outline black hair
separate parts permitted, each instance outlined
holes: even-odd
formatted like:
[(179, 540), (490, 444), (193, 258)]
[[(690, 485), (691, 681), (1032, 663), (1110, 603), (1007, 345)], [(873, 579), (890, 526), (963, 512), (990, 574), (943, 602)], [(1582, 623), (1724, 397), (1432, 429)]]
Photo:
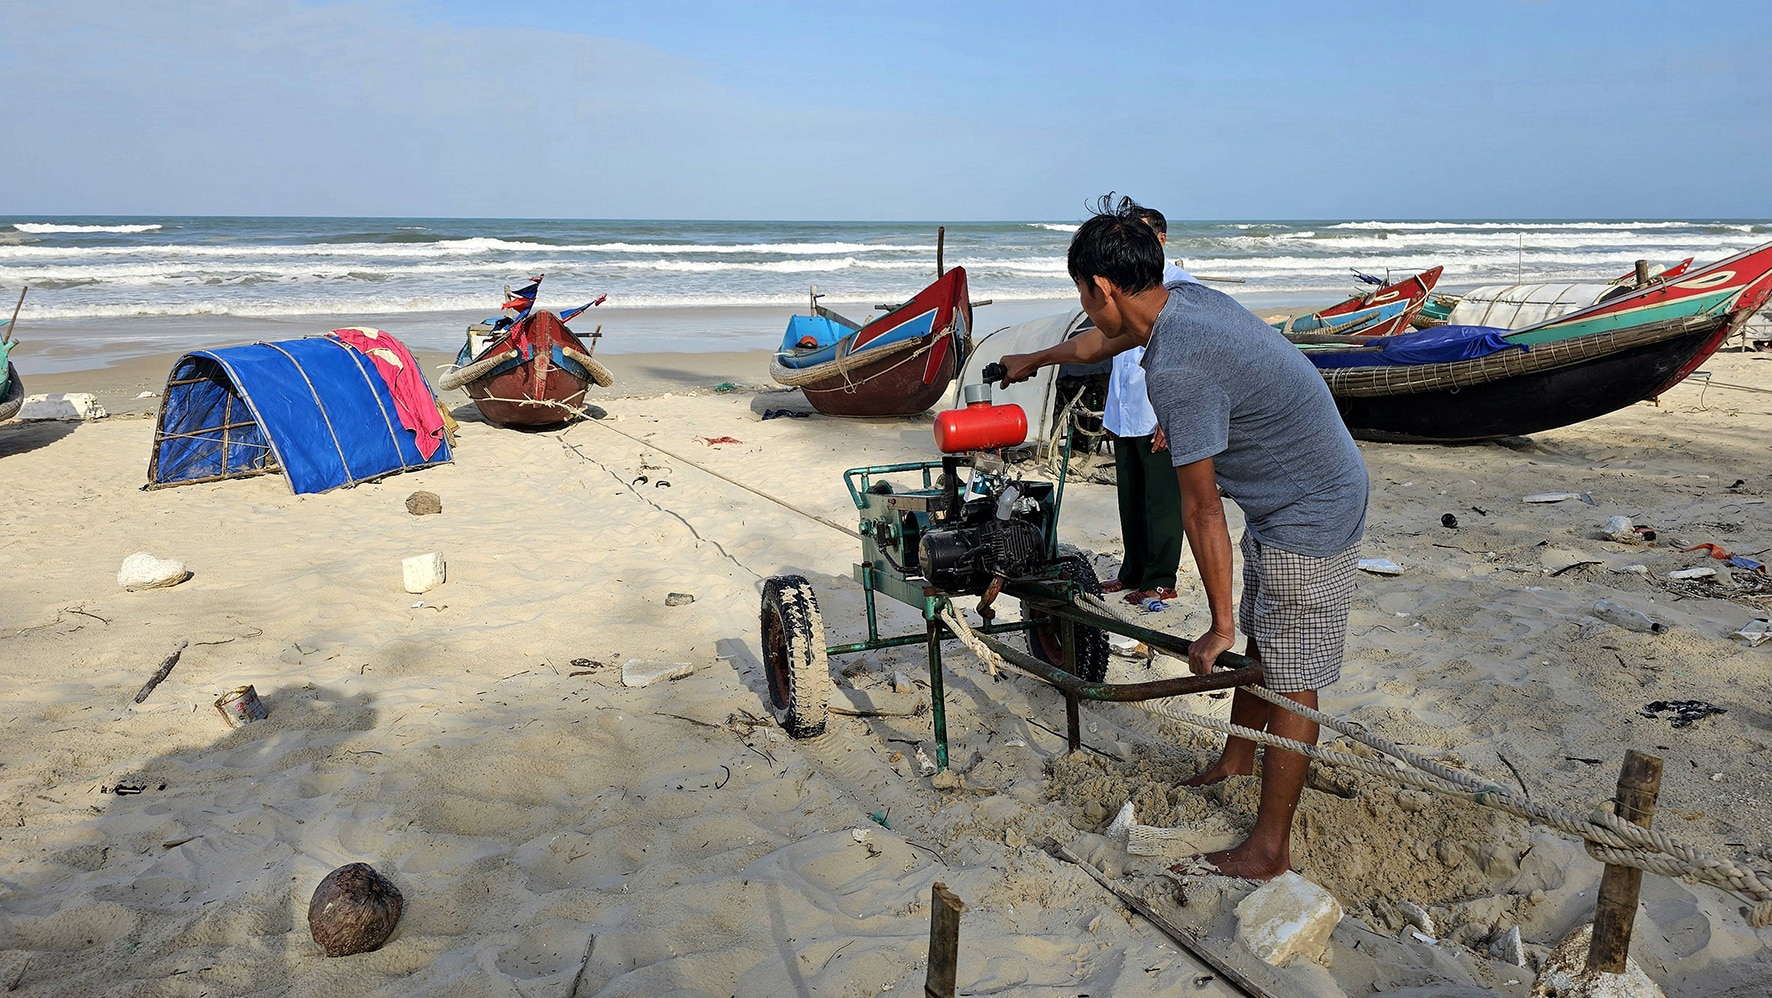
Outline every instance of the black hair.
[(1140, 206), (1134, 209), (1134, 213), (1157, 233), (1161, 235), (1167, 235), (1167, 227), (1166, 218), (1162, 212), (1153, 208)]
[(1092, 208), (1092, 216), (1082, 224), (1071, 240), (1067, 256), (1068, 271), (1074, 281), (1083, 281), (1099, 276), (1111, 281), (1125, 294), (1136, 294), (1161, 285), (1165, 261), (1163, 248), (1152, 225), (1146, 222), (1142, 213), (1149, 211), (1136, 204), (1130, 197), (1122, 197), (1116, 205), (1112, 192), (1097, 199)]

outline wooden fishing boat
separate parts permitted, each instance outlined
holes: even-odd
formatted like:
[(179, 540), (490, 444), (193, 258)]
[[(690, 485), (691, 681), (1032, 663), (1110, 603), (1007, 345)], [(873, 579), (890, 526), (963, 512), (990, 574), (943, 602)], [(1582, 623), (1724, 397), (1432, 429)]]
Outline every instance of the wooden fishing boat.
[(1462, 300), (1460, 295), (1437, 294), (1430, 296), (1410, 321), (1410, 325), (1416, 329), (1427, 329), (1446, 324), (1452, 310)]
[(1405, 280), (1387, 284), (1319, 311), (1270, 324), (1285, 334), (1346, 335), (1374, 336), (1391, 335), (1408, 328), (1410, 321), (1423, 306), (1442, 273), (1443, 267), (1435, 267)]
[[(583, 417), (586, 393), (592, 384), (606, 388), (614, 383), (611, 373), (592, 357), (593, 347), (587, 347), (557, 313), (532, 310), (539, 277), (507, 304), (507, 313), (469, 327), (467, 339), (457, 357), (456, 366), (437, 380), (440, 390), (463, 388), (484, 417), (494, 425), (533, 427), (558, 425)], [(585, 310), (589, 305), (562, 313), (568, 318)]]
[(25, 397), (23, 383), (17, 371), (8, 358), (9, 351), (19, 343), (15, 337), (16, 323), (27, 289), (22, 287), (17, 302), (10, 318), (0, 322), (0, 423), (10, 419), (20, 411)]
[(1670, 281), (1684, 275), (1695, 259), (1689, 257), (1669, 268), (1652, 267), (1640, 276), (1636, 270), (1604, 283), (1538, 283), (1480, 287), (1463, 295), (1436, 294), (1431, 296), (1411, 321), (1413, 328), (1425, 329), (1449, 323), (1520, 328), (1627, 293), (1641, 280), (1658, 279)]
[(21, 410), (24, 399), (24, 387), (15, 367), (8, 362), (4, 370), (5, 382), (0, 387), (0, 423), (12, 418)]
[[(1586, 420), (1662, 394), (1690, 374), (1772, 297), (1772, 247), (1770, 243), (1669, 281), (1657, 279), (1624, 294), (1521, 329), (1455, 326), (1389, 338), (1382, 342), (1324, 336), (1300, 347), (1318, 365), (1351, 432), (1358, 438), (1383, 441), (1465, 442), (1528, 434)], [(1460, 359), (1428, 360), (1422, 347), (1437, 343), (1464, 351)]]
[(841, 416), (895, 416), (922, 413), (944, 396), (964, 357), (972, 321), (972, 309), (965, 270), (958, 267), (948, 270), (909, 301), (866, 323), (855, 323), (818, 304), (815, 289), (811, 315), (792, 317), (781, 347), (771, 361), (771, 376), (780, 384), (801, 388), (809, 402), (822, 414)]

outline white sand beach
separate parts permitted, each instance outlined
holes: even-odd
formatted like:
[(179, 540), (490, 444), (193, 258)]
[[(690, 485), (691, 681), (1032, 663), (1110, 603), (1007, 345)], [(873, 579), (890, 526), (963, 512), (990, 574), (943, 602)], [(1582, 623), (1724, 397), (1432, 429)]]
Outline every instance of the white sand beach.
[[(921, 648), (832, 659), (841, 713), (819, 739), (792, 741), (769, 722), (757, 629), (760, 581), (787, 572), (812, 580), (833, 643), (865, 633), (852, 539), (689, 466), (669, 451), (842, 524), (854, 520), (843, 469), (932, 456), (928, 416), (900, 420), (760, 419), (765, 408), (805, 407), (798, 394), (769, 387), (764, 354), (611, 355), (617, 388), (592, 397), (607, 418), (536, 434), (490, 427), (454, 392), (462, 430), (455, 463), (325, 495), (293, 496), (280, 475), (144, 492), (155, 405), (167, 358), (29, 379), (31, 391), (94, 390), (115, 415), (99, 422), (0, 425), (0, 683), (0, 985), (23, 995), (919, 995), (935, 880), (963, 898), (960, 993), (1012, 995), (1236, 994), (1227, 983), (1042, 844), (1066, 841), (1126, 889), (1230, 952), (1231, 904), (1253, 885), (1206, 879), (1181, 907), (1164, 858), (1129, 856), (1099, 835), (1127, 799), (1145, 824), (1194, 827), (1198, 846), (1245, 828), (1255, 811), (1253, 779), (1195, 792), (1176, 787), (1210, 752), (1211, 738), (1124, 706), (1084, 707), (1085, 753), (1066, 755), (1062, 698), (1029, 677), (989, 678), (958, 645), (948, 651), (947, 721), (960, 790), (936, 790), (914, 762), (932, 747)], [(1324, 708), (1455, 767), (1583, 814), (1609, 799), (1626, 748), (1666, 759), (1655, 827), (1759, 870), (1772, 867), (1771, 644), (1752, 649), (1730, 634), (1767, 612), (1772, 584), (1749, 572), (1678, 583), (1666, 572), (1721, 563), (1679, 548), (1709, 541), (1758, 558), (1772, 546), (1772, 395), (1713, 386), (1768, 384), (1772, 355), (1723, 353), (1660, 401), (1524, 440), (1460, 447), (1362, 444), (1374, 488), (1364, 555), (1394, 560), (1401, 576), (1360, 576), (1344, 680), (1324, 694)], [(1278, 972), (1294, 994), (1528, 994), (1543, 954), (1590, 916), (1601, 867), (1569, 839), (1485, 810), (1318, 766), (1300, 811), (1296, 860), (1348, 910), (1324, 963), (1299, 960)], [(1632, 955), (1668, 995), (1761, 995), (1772, 991), (1772, 933), (1748, 927), (1734, 895), (1646, 875)], [(322, 875), (355, 860), (373, 864), (404, 892), (405, 916), (381, 950), (330, 960), (309, 939), (306, 904)], [(1113, 487), (1076, 479), (1067, 486), (1061, 537), (1111, 566), (1120, 553)], [(169, 590), (121, 591), (117, 565), (136, 550), (184, 561), (194, 577)], [(434, 550), (447, 558), (448, 582), (417, 597), (401, 590), (401, 559)], [(1185, 636), (1204, 623), (1204, 596), (1185, 565), (1179, 605), (1148, 619)], [(210, 703), (250, 682), (270, 717), (230, 731)], [(1638, 712), (1653, 700), (1704, 700), (1726, 710), (1679, 729)], [(1601, 598), (1645, 612), (1671, 629), (1650, 635), (1586, 620)], [(1600, 539), (1612, 514), (1659, 531), (1647, 546)], [(170, 677), (137, 706), (134, 693), (179, 641), (191, 642)], [(680, 664), (688, 676), (629, 689), (622, 671)], [(1517, 926), (1529, 965), (1495, 960), (1488, 943)], [(1438, 929), (1424, 942), (1398, 914), (1401, 901), (1429, 911)], [(403, 499), (420, 488), (442, 497), (442, 515), (410, 516)], [(1118, 678), (1149, 677), (1142, 660), (1115, 659)], [(920, 629), (913, 613), (885, 613), (899, 633)], [(893, 673), (924, 681), (895, 693)]]

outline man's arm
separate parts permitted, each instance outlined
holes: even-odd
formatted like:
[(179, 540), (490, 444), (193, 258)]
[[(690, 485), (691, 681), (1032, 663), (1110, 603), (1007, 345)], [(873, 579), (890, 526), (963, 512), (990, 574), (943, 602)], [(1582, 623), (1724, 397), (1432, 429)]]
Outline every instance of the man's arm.
[(1129, 335), (1109, 338), (1098, 329), (1091, 328), (1054, 346), (1033, 353), (1005, 355), (1001, 361), (1009, 371), (1000, 387), (1029, 379), (1040, 367), (1058, 364), (1092, 364), (1112, 357), (1142, 344), (1139, 340)]
[(1210, 673), (1219, 654), (1230, 649), (1235, 642), (1236, 622), (1232, 601), (1232, 556), (1228, 528), (1217, 486), (1213, 459), (1209, 457), (1175, 468), (1181, 493), (1184, 530), (1207, 594), (1212, 623), (1209, 631), (1190, 644), (1190, 668), (1197, 676)]

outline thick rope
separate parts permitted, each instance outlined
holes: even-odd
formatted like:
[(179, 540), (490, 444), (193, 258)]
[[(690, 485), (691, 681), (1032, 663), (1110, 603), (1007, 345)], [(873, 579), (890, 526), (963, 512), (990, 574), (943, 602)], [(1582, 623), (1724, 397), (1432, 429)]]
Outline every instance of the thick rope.
[[(1728, 891), (1754, 903), (1747, 920), (1755, 929), (1772, 924), (1772, 881), (1727, 859), (1707, 855), (1656, 830), (1644, 828), (1600, 808), (1586, 818), (1564, 810), (1520, 799), (1504, 787), (1446, 767), (1348, 723), (1259, 686), (1247, 685), (1238, 688), (1312, 720), (1412, 768), (1308, 744), (1183, 710), (1159, 700), (1135, 702), (1130, 705), (1181, 723), (1303, 755), (1308, 758), (1501, 811), (1584, 840), (1589, 855), (1603, 863), (1633, 867), (1660, 875), (1702, 882)], [(996, 675), (1003, 661), (980, 642), (962, 618), (951, 607), (943, 611), (943, 619), (966, 646)], [(1084, 595), (1076, 601), (1098, 611), (1108, 606), (1102, 600)]]
[[(843, 378), (847, 384), (864, 384), (879, 374), (858, 380), (847, 378), (850, 372), (911, 349), (921, 354), (929, 345), (920, 340), (910, 339), (848, 354), (843, 357), (808, 368), (791, 368), (782, 363), (779, 355), (771, 357), (770, 374), (775, 381), (788, 387), (806, 387), (835, 378)], [(894, 364), (889, 370), (895, 370), (900, 364)]]
[(1259, 686), (1248, 686), (1251, 693), (1448, 782), (1473, 795), (1477, 802), (1584, 839), (1590, 855), (1603, 862), (1634, 867), (1662, 875), (1698, 880), (1732, 891), (1756, 903), (1749, 922), (1757, 928), (1772, 924), (1772, 881), (1727, 859), (1707, 855), (1656, 830), (1646, 829), (1600, 808), (1585, 819), (1570, 812), (1518, 798), (1511, 791), (1448, 768), (1347, 723)]
[(959, 641), (969, 649), (986, 667), (990, 675), (994, 678), (999, 676), (1003, 662), (1002, 658), (982, 643), (963, 616), (957, 612), (949, 605), (940, 610), (940, 617)]
[(861, 536), (858, 531), (738, 481), (728, 476), (660, 446), (655, 442), (640, 438), (611, 426), (606, 420), (586, 420), (584, 425), (592, 425), (627, 438), (645, 448), (657, 451), (695, 469), (823, 525), (859, 540)]
[(600, 387), (611, 387), (614, 383), (613, 376), (606, 367), (589, 355), (569, 346), (562, 346), (562, 355), (583, 367), (589, 375), (592, 381)]
[(448, 369), (437, 379), (437, 385), (440, 390), (452, 390), (463, 387), (485, 375), (501, 364), (518, 356), (518, 351), (513, 349), (501, 352), (493, 356), (484, 358), (464, 366)]

